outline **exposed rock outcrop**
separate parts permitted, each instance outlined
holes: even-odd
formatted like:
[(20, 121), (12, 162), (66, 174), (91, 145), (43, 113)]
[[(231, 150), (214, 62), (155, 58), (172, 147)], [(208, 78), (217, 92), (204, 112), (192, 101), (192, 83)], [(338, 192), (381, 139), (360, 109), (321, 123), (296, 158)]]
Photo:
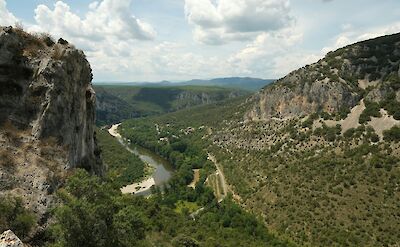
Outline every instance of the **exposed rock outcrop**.
[(24, 247), (27, 245), (24, 245), (20, 239), (10, 230), (9, 230), (7, 231), (6, 231), (0, 235), (0, 247)]
[(56, 43), (47, 35), (35, 35), (29, 34), (18, 28), (6, 27), (0, 27), (0, 199), (6, 196), (18, 197), (22, 199), (23, 205), (36, 216), (34, 231), (26, 233), (28, 240), (44, 229), (48, 222), (48, 211), (56, 202), (54, 193), (64, 181), (68, 170), (75, 168), (83, 168), (97, 175), (102, 175), (104, 171), (96, 141), (94, 126), (95, 122), (95, 93), (91, 85), (92, 75), (90, 66), (83, 52), (75, 48), (66, 41), (61, 39)]
[(250, 99), (253, 103), (253, 107), (246, 114), (247, 119), (254, 120), (266, 120), (273, 117), (284, 118), (300, 117), (311, 113), (324, 111), (332, 114), (343, 110), (347, 111), (356, 105), (365, 96), (366, 100), (379, 102), (384, 99), (390, 93), (395, 91), (399, 100), (400, 82), (399, 78), (400, 50), (400, 34), (395, 34), (357, 43), (327, 54), (327, 56), (316, 63), (304, 67), (291, 73), (285, 77), (266, 87)]
[(95, 119), (95, 94), (91, 85), (92, 75), (90, 66), (82, 51), (76, 49), (66, 41), (60, 39), (58, 43), (50, 42), (47, 36), (30, 35), (21, 30), (9, 27), (0, 28), (0, 124), (8, 120), (20, 128), (31, 130), (33, 137), (38, 139), (55, 138), (59, 144), (68, 150), (67, 168), (81, 167), (98, 174), (102, 174), (103, 170), (96, 144), (94, 127)]

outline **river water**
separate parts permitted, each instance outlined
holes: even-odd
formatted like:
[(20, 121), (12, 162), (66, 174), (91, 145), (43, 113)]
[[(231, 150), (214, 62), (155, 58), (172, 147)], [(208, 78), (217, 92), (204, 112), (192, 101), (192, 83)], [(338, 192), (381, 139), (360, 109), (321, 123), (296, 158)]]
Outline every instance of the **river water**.
[[(123, 146), (130, 152), (138, 156), (144, 163), (148, 164), (154, 168), (154, 173), (150, 176), (153, 178), (155, 186), (159, 187), (161, 188), (165, 186), (172, 176), (174, 171), (172, 165), (167, 160), (163, 158), (151, 151), (147, 149), (134, 144), (128, 144), (124, 141), (122, 139), (120, 135), (114, 135)], [(151, 194), (151, 188), (149, 187), (145, 189), (141, 189), (140, 192), (135, 192), (134, 195), (139, 195), (146, 196)], [(118, 125), (114, 128), (118, 127)]]

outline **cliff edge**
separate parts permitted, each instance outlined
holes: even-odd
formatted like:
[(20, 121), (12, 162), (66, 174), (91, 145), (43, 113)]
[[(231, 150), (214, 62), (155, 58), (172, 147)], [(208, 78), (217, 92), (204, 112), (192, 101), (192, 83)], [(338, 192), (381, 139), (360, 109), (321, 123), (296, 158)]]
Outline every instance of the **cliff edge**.
[[(68, 175), (68, 171), (74, 168), (83, 168), (94, 174), (104, 175), (104, 167), (101, 161), (95, 133), (95, 93), (91, 85), (92, 75), (90, 66), (83, 52), (77, 49), (62, 38), (55, 43), (48, 34), (30, 34), (19, 28), (5, 27), (0, 27), (0, 202), (16, 206), (21, 202), (25, 208), (34, 214), (34, 227), (23, 236), (23, 241), (33, 239), (48, 224), (48, 211), (56, 202), (55, 191), (61, 186)], [(4, 217), (0, 221), (0, 231), (9, 230), (13, 222), (1, 222)]]
[(96, 174), (103, 174), (103, 169), (97, 148), (94, 128), (95, 120), (95, 93), (91, 85), (92, 75), (90, 65), (83, 52), (75, 48), (66, 41), (61, 39), (56, 44), (47, 35), (32, 35), (18, 29), (4, 26), (0, 31), (0, 124), (9, 121), (20, 129), (29, 129), (33, 137), (38, 139), (55, 138), (57, 143), (65, 148), (68, 154), (66, 168), (83, 168)]

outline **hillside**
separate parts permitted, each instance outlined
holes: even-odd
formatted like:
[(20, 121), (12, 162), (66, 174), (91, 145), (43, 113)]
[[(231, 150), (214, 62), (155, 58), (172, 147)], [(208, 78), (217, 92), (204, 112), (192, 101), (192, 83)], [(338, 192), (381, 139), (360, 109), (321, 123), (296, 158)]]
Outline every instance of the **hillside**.
[(149, 87), (170, 87), (193, 86), (207, 86), (239, 89), (247, 91), (255, 92), (261, 89), (267, 85), (275, 81), (276, 80), (270, 79), (263, 79), (247, 77), (226, 77), (226, 78), (202, 79), (195, 79), (187, 81), (183, 81), (175, 82), (171, 81), (151, 82), (96, 82), (95, 85), (98, 86), (111, 85), (126, 86)]
[(106, 86), (96, 86), (97, 106), (97, 124), (106, 124), (119, 122), (123, 120), (142, 116), (146, 116), (175, 111), (182, 109), (199, 105), (209, 104), (227, 99), (249, 94), (247, 91), (209, 86), (201, 86), (157, 87), (117, 86), (110, 85)]
[(5, 27), (0, 27), (0, 162), (0, 232), (11, 229), (17, 233), (23, 240), (31, 240), (42, 233), (43, 229), (49, 222), (49, 211), (58, 203), (54, 193), (64, 182), (68, 172), (75, 168), (83, 168), (93, 174), (103, 175), (104, 170), (96, 140), (94, 127), (95, 119), (95, 94), (91, 85), (92, 74), (90, 66), (82, 51), (78, 50), (62, 38), (56, 43), (47, 35), (32, 35), (19, 28)]
[[(191, 187), (186, 186), (193, 179), (187, 166), (176, 170), (162, 193), (161, 188), (152, 188), (150, 198), (121, 193), (121, 186), (143, 179), (151, 173), (146, 162), (124, 145), (103, 129), (94, 129), (96, 96), (91, 84), (92, 76), (90, 66), (83, 53), (61, 38), (56, 44), (47, 34), (30, 34), (19, 28), (0, 28), (0, 84), (1, 88), (0, 111), (0, 220), (0, 246), (86, 246), (91, 247), (164, 246), (168, 247), (185, 246), (263, 246), (290, 247), (295, 245), (284, 239), (278, 238), (265, 227), (259, 219), (242, 209), (229, 198), (218, 202), (210, 189), (205, 186), (203, 180)], [(201, 87), (188, 89), (181, 94), (183, 99), (200, 96), (198, 100), (208, 102), (213, 93), (217, 97), (236, 92), (231, 90)], [(115, 102), (122, 103), (117, 98), (112, 98)], [(142, 96), (145, 103), (148, 97)], [(158, 96), (163, 96), (161, 91)], [(184, 107), (186, 102), (181, 102)]]
[[(301, 245), (320, 246), (396, 246), (399, 242), (400, 178), (400, 138), (399, 95), (400, 33), (354, 44), (330, 53), (322, 60), (293, 72), (248, 99), (238, 98), (224, 103), (197, 107), (158, 117), (129, 121), (123, 124), (141, 131), (128, 131), (125, 135), (134, 141), (179, 161), (182, 154), (189, 153), (191, 158), (186, 160), (195, 168), (199, 168), (196, 156), (205, 159), (211, 153), (222, 169), (235, 200), (248, 210), (262, 217), (270, 230)], [(169, 140), (168, 145), (158, 140)]]
[(242, 89), (255, 92), (261, 89), (267, 85), (275, 81), (276, 80), (266, 79), (262, 79), (246, 77), (231, 77), (227, 78), (217, 78), (209, 80), (204, 80), (196, 79), (185, 82), (182, 82), (178, 84), (185, 85), (190, 85), (209, 86), (213, 86)]

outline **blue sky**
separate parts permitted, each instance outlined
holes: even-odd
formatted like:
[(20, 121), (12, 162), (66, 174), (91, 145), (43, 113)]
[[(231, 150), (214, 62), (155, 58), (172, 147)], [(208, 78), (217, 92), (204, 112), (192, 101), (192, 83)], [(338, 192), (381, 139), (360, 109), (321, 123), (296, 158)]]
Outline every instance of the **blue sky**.
[(247, 76), (265, 78), (278, 78), (297, 68), (316, 61), (329, 51), (357, 41), (392, 33), (400, 32), (400, 0), (394, 0), (241, 0), (79, 0), (65, 0), (61, 1), (49, 0), (0, 0), (0, 25), (9, 25), (19, 21), (30, 32), (48, 32), (55, 38), (64, 37), (84, 51), (92, 65), (95, 81), (143, 81), (180, 80), (236, 76)]

